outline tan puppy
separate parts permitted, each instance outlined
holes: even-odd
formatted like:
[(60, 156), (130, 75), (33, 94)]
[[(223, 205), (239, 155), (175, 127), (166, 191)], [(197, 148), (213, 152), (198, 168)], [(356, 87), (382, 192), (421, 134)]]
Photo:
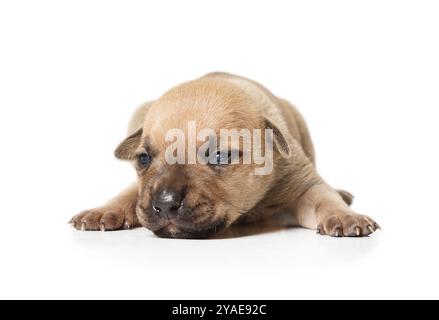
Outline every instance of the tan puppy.
[[(317, 230), (320, 234), (338, 237), (347, 236), (367, 236), (380, 228), (371, 218), (354, 213), (349, 207), (353, 198), (348, 192), (334, 190), (316, 173), (313, 145), (304, 120), (294, 106), (285, 100), (279, 99), (258, 83), (238, 76), (224, 73), (212, 73), (203, 77), (175, 87), (155, 101), (147, 103), (136, 110), (129, 125), (128, 136), (115, 151), (116, 158), (132, 161), (138, 173), (138, 182), (101, 207), (85, 211), (74, 217), (71, 222), (75, 228), (83, 230), (113, 230), (143, 226), (151, 230), (158, 236), (176, 238), (206, 238), (220, 230), (238, 223), (253, 223), (269, 218), (277, 212), (286, 211), (294, 215), (299, 226)], [(210, 127), (216, 134), (222, 129), (271, 129), (274, 137), (274, 151), (271, 163), (273, 167), (269, 174), (255, 175), (255, 168), (262, 167), (260, 163), (240, 164), (236, 165), (220, 163), (197, 164), (170, 164), (166, 153), (172, 143), (166, 137), (169, 130), (180, 129), (186, 138), (190, 135), (188, 127), (189, 122), (196, 122), (197, 130)], [(228, 148), (238, 148), (240, 158), (249, 150), (241, 142), (234, 146), (228, 144)], [(224, 150), (213, 152), (210, 148), (205, 156), (221, 158)], [(226, 151), (226, 161), (230, 161), (231, 151)], [(203, 141), (196, 141), (198, 149)], [(269, 149), (265, 144), (264, 152)]]

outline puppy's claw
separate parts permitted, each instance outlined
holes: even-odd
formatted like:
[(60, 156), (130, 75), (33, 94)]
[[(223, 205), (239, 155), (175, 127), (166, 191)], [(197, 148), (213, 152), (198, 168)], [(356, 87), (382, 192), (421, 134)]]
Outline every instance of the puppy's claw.
[(375, 231), (372, 226), (370, 226), (369, 224), (368, 229), (371, 233), (375, 232)]
[(355, 228), (356, 232), (356, 235), (359, 237), (361, 235), (361, 231), (359, 227), (357, 227)]
[(380, 227), (381, 226), (376, 223), (374, 223), (374, 227), (378, 230), (382, 230), (382, 228)]
[(335, 237), (340, 237), (340, 230), (338, 227), (335, 232)]
[(321, 234), (321, 230), (319, 226), (317, 229), (317, 234), (320, 235)]
[(100, 229), (103, 233), (104, 232), (106, 231), (105, 226), (102, 222), (100, 225)]
[(86, 229), (86, 224), (84, 221), (81, 225), (81, 231), (85, 231)]
[(124, 224), (124, 229), (131, 229), (131, 226), (129, 222), (127, 221), (125, 221)]

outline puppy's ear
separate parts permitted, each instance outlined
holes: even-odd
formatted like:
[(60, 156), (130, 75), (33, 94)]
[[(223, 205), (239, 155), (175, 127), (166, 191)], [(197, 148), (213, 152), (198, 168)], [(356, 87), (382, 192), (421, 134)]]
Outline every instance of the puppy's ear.
[(133, 160), (135, 157), (135, 150), (138, 148), (142, 134), (142, 128), (141, 128), (128, 137), (119, 144), (114, 153), (116, 157), (117, 158), (123, 160)]
[(291, 156), (291, 146), (293, 142), (293, 140), (290, 134), (285, 130), (280, 129), (280, 128), (273, 123), (269, 118), (265, 117), (264, 118), (264, 123), (265, 129), (272, 129), (273, 133), (274, 145), (276, 149), (283, 157), (288, 158)]

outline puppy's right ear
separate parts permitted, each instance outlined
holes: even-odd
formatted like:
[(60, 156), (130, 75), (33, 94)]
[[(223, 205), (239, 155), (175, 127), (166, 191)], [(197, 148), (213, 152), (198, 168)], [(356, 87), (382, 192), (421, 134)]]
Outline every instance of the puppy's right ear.
[(142, 128), (140, 128), (140, 129), (122, 141), (116, 149), (114, 153), (116, 157), (117, 158), (123, 160), (134, 160), (135, 158), (135, 151), (138, 147), (139, 146), (142, 134)]

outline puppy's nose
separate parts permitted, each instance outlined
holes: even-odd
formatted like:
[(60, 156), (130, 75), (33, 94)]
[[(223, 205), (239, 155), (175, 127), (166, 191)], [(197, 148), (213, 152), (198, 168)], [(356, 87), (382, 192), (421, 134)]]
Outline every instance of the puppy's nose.
[(182, 204), (184, 196), (182, 192), (172, 189), (165, 189), (158, 193), (153, 199), (152, 204), (152, 208), (157, 214), (162, 215), (169, 218), (178, 214), (178, 211)]

